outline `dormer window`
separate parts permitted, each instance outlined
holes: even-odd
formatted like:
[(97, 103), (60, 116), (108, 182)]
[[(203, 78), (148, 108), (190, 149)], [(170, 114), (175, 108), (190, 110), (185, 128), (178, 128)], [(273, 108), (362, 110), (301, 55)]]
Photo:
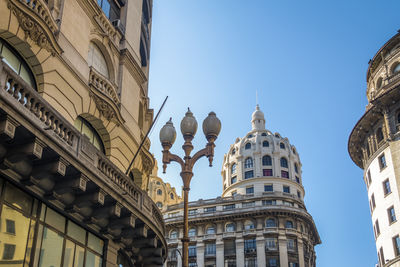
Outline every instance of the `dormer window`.
[(245, 150), (251, 149), (251, 143), (246, 143), (245, 148)]
[(285, 149), (285, 144), (284, 143), (280, 143), (280, 147), (281, 149)]
[(266, 133), (262, 133), (261, 136), (267, 136), (267, 134)]
[(263, 141), (263, 147), (269, 147), (269, 142), (267, 141)]

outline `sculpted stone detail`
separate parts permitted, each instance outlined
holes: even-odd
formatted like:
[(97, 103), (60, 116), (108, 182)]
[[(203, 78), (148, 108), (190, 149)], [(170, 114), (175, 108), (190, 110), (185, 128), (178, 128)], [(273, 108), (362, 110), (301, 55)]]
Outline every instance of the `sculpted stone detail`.
[(115, 119), (116, 117), (116, 111), (112, 108), (110, 104), (92, 92), (90, 92), (90, 95), (93, 99), (95, 103), (97, 108), (103, 117), (110, 121)]
[[(16, 17), (21, 28), (25, 34), (25, 38), (29, 37), (33, 41), (39, 46), (47, 50), (53, 55), (57, 52), (58, 53), (62, 53), (61, 49), (56, 42), (54, 36), (58, 32), (57, 27), (53, 21), (50, 17), (51, 15), (46, 12), (47, 8), (44, 8), (44, 4), (39, 1), (35, 1), (36, 5), (31, 4), (33, 1), (28, 2), (14, 1), (9, 0), (7, 5), (8, 7)], [(21, 9), (27, 9), (25, 10), (30, 11), (34, 14), (29, 14)], [(42, 19), (45, 23), (39, 23), (38, 19)], [(44, 27), (48, 27), (48, 31), (45, 30)], [(35, 15), (39, 17), (40, 18), (35, 18)]]
[(141, 153), (142, 162), (143, 172), (148, 176), (150, 175), (153, 169), (154, 165), (153, 161), (146, 153), (142, 152)]

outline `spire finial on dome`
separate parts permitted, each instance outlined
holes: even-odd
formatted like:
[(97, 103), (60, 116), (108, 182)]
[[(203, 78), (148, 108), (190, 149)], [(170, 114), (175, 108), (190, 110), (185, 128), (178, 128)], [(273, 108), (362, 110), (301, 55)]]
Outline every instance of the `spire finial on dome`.
[(252, 130), (265, 130), (265, 121), (264, 114), (260, 109), (259, 105), (257, 103), (256, 108), (257, 109), (253, 112), (252, 117)]

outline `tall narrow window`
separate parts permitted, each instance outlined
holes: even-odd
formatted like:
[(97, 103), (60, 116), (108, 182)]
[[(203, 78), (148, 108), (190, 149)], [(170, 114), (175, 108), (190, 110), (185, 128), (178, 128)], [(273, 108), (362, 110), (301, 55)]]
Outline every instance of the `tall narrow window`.
[(246, 194), (254, 194), (254, 187), (247, 187), (246, 190)]
[(376, 131), (376, 135), (378, 143), (380, 143), (384, 138), (382, 130), (382, 128), (378, 128), (377, 133)]
[(236, 163), (233, 163), (231, 167), (231, 174), (235, 174), (236, 172)]
[(298, 175), (299, 172), (297, 163), (295, 163), (294, 166), (295, 171)]
[(396, 216), (395, 211), (393, 206), (391, 207), (387, 210), (387, 211), (389, 219), (389, 223), (392, 223), (396, 221)]
[[(105, 57), (98, 46), (92, 42), (91, 41), (89, 45), (88, 62), (88, 67), (92, 67), (96, 70), (106, 78), (109, 78), (109, 72)], [(106, 0), (102, 0), (106, 2), (108, 1)]]
[(379, 155), (378, 162), (379, 160), (379, 165), (381, 170), (385, 168), (386, 166), (386, 161), (385, 156), (383, 153), (380, 157)]
[(400, 255), (400, 240), (399, 235), (395, 235), (397, 236), (393, 237), (393, 243), (395, 255), (398, 256)]
[(383, 183), (383, 188), (384, 194), (385, 196), (390, 193), (391, 193), (391, 191), (389, 179), (386, 179)]

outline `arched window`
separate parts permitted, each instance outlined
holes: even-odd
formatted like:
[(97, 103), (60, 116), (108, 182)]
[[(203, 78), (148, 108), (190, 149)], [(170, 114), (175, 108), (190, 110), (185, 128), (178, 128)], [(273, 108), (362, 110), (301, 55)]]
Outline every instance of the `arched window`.
[(251, 221), (246, 221), (244, 227), (245, 231), (246, 230), (254, 229), (255, 227), (254, 228), (254, 223)]
[(209, 226), (208, 228), (207, 226), (206, 233), (207, 234), (215, 234), (215, 228), (213, 226)]
[(99, 150), (105, 153), (105, 150), (104, 145), (98, 133), (92, 125), (82, 117), (78, 116), (74, 123), (75, 128), (83, 134), (88, 137), (90, 142)]
[(295, 172), (298, 173), (298, 166), (296, 162), (294, 165)]
[(272, 164), (272, 160), (270, 156), (269, 155), (265, 155), (264, 157), (263, 155), (262, 162), (263, 166), (271, 166)]
[(109, 72), (107, 64), (105, 58), (103, 54), (97, 45), (92, 42), (91, 41), (89, 45), (88, 60), (88, 65), (89, 67), (93, 67), (98, 72), (104, 76), (104, 77), (109, 78)]
[(288, 162), (286, 158), (282, 157), (280, 160), (280, 166), (284, 168), (288, 168)]
[(196, 236), (197, 230), (196, 232), (196, 228), (190, 228), (188, 232), (188, 236), (191, 237), (192, 237)]
[(296, 151), (294, 147), (292, 150), (294, 155), (295, 154), (296, 156)]
[(162, 209), (163, 206), (161, 202), (157, 202), (156, 205), (158, 208)]
[(267, 136), (267, 134), (266, 133), (262, 133), (261, 136)]
[(275, 219), (271, 218), (270, 218), (266, 220), (266, 227), (275, 227), (277, 226), (276, 221)]
[(400, 63), (397, 63), (397, 64), (393, 69), (392, 73), (395, 74), (399, 72), (400, 70)]
[(247, 157), (249, 158), (246, 158), (245, 163), (245, 168), (252, 168), (253, 166), (253, 161), (251, 157)]
[(262, 143), (263, 147), (269, 147), (269, 142), (267, 141), (263, 141), (263, 145)]
[(176, 230), (172, 230), (174, 231), (171, 231), (170, 236), (171, 239), (177, 239), (178, 237), (178, 232)]
[(245, 148), (246, 150), (251, 149), (251, 143), (246, 143)]
[(246, 137), (248, 138), (252, 138), (253, 136), (254, 135), (250, 134)]
[(285, 227), (285, 228), (289, 228), (290, 229), (294, 228), (293, 223), (293, 222), (288, 220), (287, 222), (286, 220)]
[(235, 155), (236, 151), (235, 147), (234, 149), (233, 147), (231, 154), (231, 155)]
[(376, 131), (376, 135), (378, 143), (382, 141), (384, 139), (383, 135), (382, 128), (378, 128), (377, 133)]
[(229, 223), (225, 225), (225, 232), (234, 232), (235, 230), (235, 224), (233, 223)]
[(162, 195), (162, 190), (160, 189), (157, 190), (157, 195)]
[(7, 42), (0, 38), (0, 57), (3, 57), (2, 61), (4, 62), (14, 71), (27, 83), (33, 88), (36, 89), (36, 82), (34, 78), (34, 76), (30, 68), (26, 62), (20, 54), (10, 45)]
[(236, 163), (233, 163), (231, 167), (231, 174), (235, 174), (236, 172)]
[(378, 89), (382, 87), (382, 84), (383, 80), (381, 76), (377, 81), (376, 86)]
[(285, 144), (284, 143), (280, 143), (280, 147), (281, 149), (285, 149)]
[(174, 194), (172, 193), (170, 193), (170, 197), (173, 201), (174, 197)]

